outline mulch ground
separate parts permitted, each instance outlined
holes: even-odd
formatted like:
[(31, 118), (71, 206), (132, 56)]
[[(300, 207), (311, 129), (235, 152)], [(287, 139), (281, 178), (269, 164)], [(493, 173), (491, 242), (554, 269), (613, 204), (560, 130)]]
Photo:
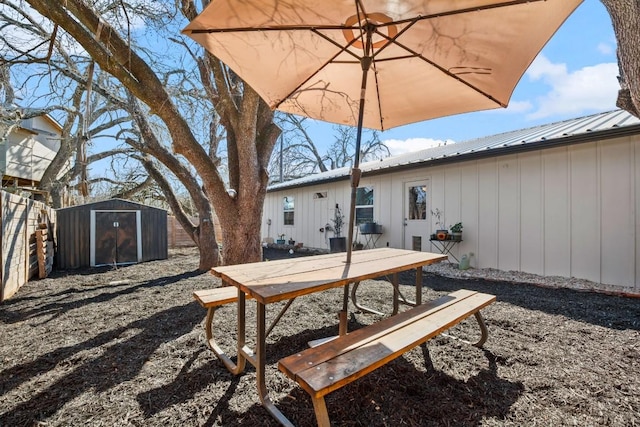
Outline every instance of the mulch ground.
[[(50, 278), (28, 283), (13, 298), (0, 305), (0, 426), (277, 426), (258, 402), (253, 366), (237, 378), (229, 373), (205, 345), (203, 325), (205, 311), (192, 299), (192, 291), (221, 285), (212, 275), (194, 273), (198, 257), (191, 249), (172, 251), (170, 259), (125, 267), (54, 273)], [(483, 311), (490, 334), (483, 350), (440, 336), (327, 397), (329, 413), (335, 426), (560, 426), (640, 426), (640, 300), (636, 299), (519, 284), (474, 280), (455, 280), (425, 274), (424, 295), (426, 300), (463, 288), (496, 294), (498, 301)], [(308, 340), (336, 334), (342, 290), (334, 290), (299, 298), (268, 339), (269, 348), (267, 377), (273, 401), (297, 426), (312, 426), (316, 420), (307, 394), (277, 370), (277, 360), (305, 347)], [(383, 279), (362, 283), (358, 302), (390, 312), (392, 287)], [(231, 305), (216, 312), (216, 327), (226, 335), (222, 345), (232, 352), (237, 312)], [(450, 333), (470, 340), (478, 335), (473, 317)], [(350, 319), (350, 330), (380, 320), (377, 316), (355, 312)], [(411, 274), (402, 276), (402, 289), (409, 295), (413, 294)], [(289, 255), (270, 253), (269, 258)]]

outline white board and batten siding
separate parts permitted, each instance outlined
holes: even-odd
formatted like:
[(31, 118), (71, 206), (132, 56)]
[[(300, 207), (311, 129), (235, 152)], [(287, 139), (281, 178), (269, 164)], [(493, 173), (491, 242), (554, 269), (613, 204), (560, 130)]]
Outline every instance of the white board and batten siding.
[[(61, 133), (61, 127), (53, 119), (45, 115), (28, 119), (23, 122), (24, 128), (19, 128), (9, 134), (3, 155), (3, 174), (9, 176), (36, 182), (40, 181), (46, 169), (53, 159), (60, 147)], [(59, 174), (65, 173), (71, 167), (71, 162), (67, 162)]]
[[(377, 246), (404, 247), (404, 183), (422, 181), (428, 184), (428, 235), (435, 229), (435, 219), (429, 217), (430, 210), (438, 208), (444, 212), (444, 222), (448, 226), (462, 220), (464, 241), (455, 247), (454, 252), (457, 256), (474, 252), (471, 262), (474, 267), (527, 272), (545, 276), (573, 277), (592, 281), (598, 284), (598, 290), (640, 295), (640, 136), (634, 135), (526, 152), (385, 173), (363, 177), (359, 186), (374, 186), (374, 219), (385, 228)], [(327, 238), (333, 235), (318, 231), (333, 218), (334, 206), (338, 203), (347, 217), (350, 191), (349, 180), (269, 191), (265, 202), (262, 236), (275, 238), (282, 233), (310, 247), (328, 248)], [(285, 196), (295, 196), (295, 226), (284, 226), (282, 201)], [(315, 193), (327, 193), (324, 199), (313, 198)]]

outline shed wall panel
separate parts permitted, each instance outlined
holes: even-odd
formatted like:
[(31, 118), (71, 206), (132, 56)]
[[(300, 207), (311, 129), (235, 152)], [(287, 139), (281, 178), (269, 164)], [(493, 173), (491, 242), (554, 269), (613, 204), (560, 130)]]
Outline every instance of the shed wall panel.
[(498, 262), (498, 194), (498, 181), (496, 169), (496, 161), (492, 159), (478, 162), (479, 203), (478, 212), (478, 252), (476, 255), (478, 267), (483, 268), (497, 268)]
[(579, 277), (594, 281), (600, 281), (601, 261), (601, 238), (599, 218), (600, 190), (598, 183), (598, 169), (597, 146), (594, 142), (576, 147), (571, 151), (571, 219), (571, 263), (573, 276)]
[[(454, 165), (444, 169), (444, 177), (445, 181), (444, 186), (445, 195), (444, 210), (444, 215), (445, 227), (448, 229), (456, 223), (461, 221), (461, 167), (458, 165)], [(451, 249), (452, 254), (459, 258), (461, 254), (460, 251), (460, 245), (458, 244)]]
[[(402, 223), (404, 213), (402, 209), (392, 209), (393, 199), (392, 201), (393, 187), (393, 180), (379, 179), (376, 196), (377, 202), (373, 202), (379, 206), (379, 215), (377, 219), (379, 223), (383, 226), (383, 235), (381, 235), (377, 246), (386, 246), (391, 239), (391, 235), (390, 231), (394, 229), (392, 225), (395, 220), (398, 224)], [(395, 219), (391, 216), (393, 211), (397, 211), (398, 215)]]
[(543, 206), (543, 192), (542, 161), (540, 153), (534, 153), (530, 156), (520, 157), (519, 161), (520, 179), (520, 267), (523, 271), (540, 275), (544, 275), (544, 261), (543, 238), (544, 233), (543, 222), (544, 211)]
[(569, 205), (570, 195), (569, 188), (568, 155), (566, 147), (547, 151), (544, 156), (544, 197), (545, 215), (544, 219), (545, 235), (545, 275), (555, 275), (568, 277), (571, 273), (570, 264)]
[(520, 265), (519, 249), (520, 243), (520, 219), (519, 202), (520, 198), (519, 189), (519, 178), (517, 157), (513, 156), (502, 156), (497, 164), (498, 182), (497, 211), (498, 223), (498, 268), (505, 270), (520, 270)]
[[(463, 224), (463, 242), (459, 244), (461, 254), (478, 253), (479, 213), (479, 193), (478, 166), (476, 162), (466, 162), (461, 170), (461, 199), (460, 203), (461, 209), (461, 220)], [(472, 266), (476, 267), (476, 256), (470, 258), (470, 262)]]
[(633, 283), (630, 279), (634, 273), (635, 251), (633, 240), (629, 238), (634, 232), (633, 195), (631, 179), (632, 175), (633, 157), (630, 145), (625, 141), (617, 141), (608, 143), (606, 150), (600, 149), (600, 172), (602, 203), (601, 207), (602, 223), (602, 281), (606, 283), (617, 284), (630, 287)]

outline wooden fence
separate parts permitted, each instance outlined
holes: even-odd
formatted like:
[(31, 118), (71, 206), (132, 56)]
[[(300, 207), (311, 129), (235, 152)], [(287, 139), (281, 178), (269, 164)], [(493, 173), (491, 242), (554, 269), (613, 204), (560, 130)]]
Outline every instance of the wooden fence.
[(56, 212), (44, 204), (9, 193), (0, 190), (1, 235), (0, 244), (0, 274), (1, 280), (0, 301), (10, 298), (31, 278), (35, 276), (43, 278), (50, 272), (53, 264)]
[[(188, 235), (174, 216), (169, 216), (167, 221), (168, 233), (168, 245), (170, 248), (183, 247), (191, 247), (196, 246), (193, 240)], [(214, 228), (216, 235), (216, 239), (220, 244), (222, 241), (222, 232), (219, 221), (215, 213), (213, 218), (214, 222)], [(191, 217), (190, 219), (194, 224), (198, 224), (198, 217)]]

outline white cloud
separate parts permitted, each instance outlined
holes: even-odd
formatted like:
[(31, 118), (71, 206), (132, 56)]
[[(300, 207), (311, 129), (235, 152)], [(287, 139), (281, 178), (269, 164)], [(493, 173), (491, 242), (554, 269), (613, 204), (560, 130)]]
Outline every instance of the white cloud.
[(578, 115), (586, 112), (611, 110), (616, 108), (615, 103), (619, 87), (617, 79), (618, 68), (616, 63), (603, 63), (592, 66), (588, 66), (572, 72), (568, 71), (566, 64), (554, 64), (541, 54), (534, 62), (527, 73), (528, 77), (534, 81), (540, 81), (551, 87), (551, 91), (536, 99), (537, 110), (527, 116), (528, 119), (536, 119), (548, 117), (554, 115)]
[(530, 111), (533, 107), (532, 103), (529, 101), (513, 101), (511, 102), (510, 102), (507, 108), (502, 110), (502, 111), (506, 111), (508, 113), (516, 113), (518, 114), (523, 113), (527, 111)]
[(390, 150), (392, 156), (418, 151), (433, 147), (454, 143), (452, 140), (436, 140), (429, 138), (408, 138), (410, 139), (402, 140), (392, 139), (384, 140), (383, 142)]
[(602, 54), (607, 55), (611, 55), (615, 53), (615, 47), (608, 43), (607, 43), (602, 42), (597, 45), (597, 51)]

